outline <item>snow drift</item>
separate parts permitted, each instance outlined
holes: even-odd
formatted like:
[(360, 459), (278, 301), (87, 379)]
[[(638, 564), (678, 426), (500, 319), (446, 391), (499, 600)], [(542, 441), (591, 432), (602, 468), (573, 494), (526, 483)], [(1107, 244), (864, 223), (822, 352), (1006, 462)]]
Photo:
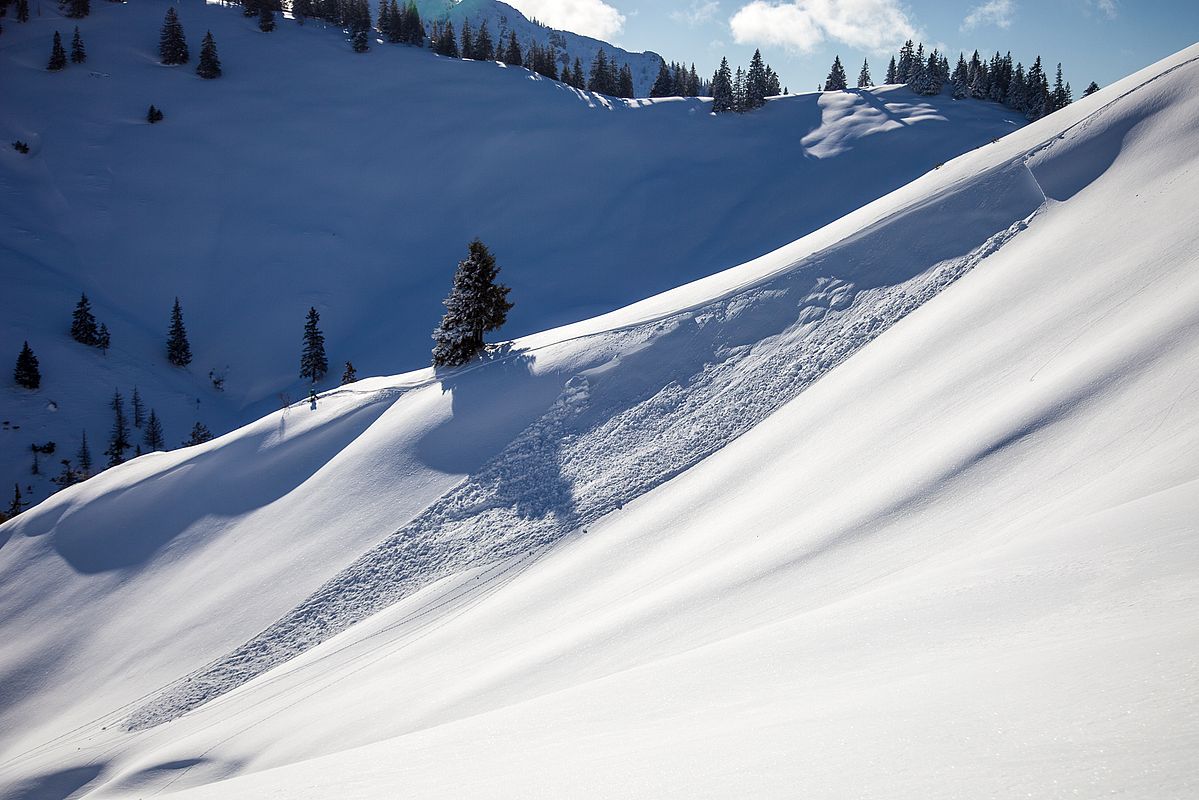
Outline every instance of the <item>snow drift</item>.
[(1199, 237), (1195, 217), (1199, 47), (1192, 48), (939, 169), (770, 255), (603, 316), (514, 341), (464, 370), (375, 379), (326, 394), (317, 410), (284, 409), (204, 446), (140, 459), (61, 493), (0, 529), (0, 613), (3, 782), (14, 796), (138, 797), (182, 791), (187, 797), (598, 796), (1186, 796), (1195, 790), (1199, 476)]

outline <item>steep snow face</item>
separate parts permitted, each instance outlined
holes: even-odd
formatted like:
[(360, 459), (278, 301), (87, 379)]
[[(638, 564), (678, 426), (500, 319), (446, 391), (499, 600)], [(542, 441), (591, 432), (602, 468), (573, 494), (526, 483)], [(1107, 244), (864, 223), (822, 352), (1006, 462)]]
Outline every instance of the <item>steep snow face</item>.
[(940, 169), (771, 255), (601, 317), (522, 339), (467, 370), (372, 380), (325, 395), (316, 411), (289, 408), (200, 448), (141, 459), (62, 493), (0, 529), (0, 616), (4, 783), (15, 795), (130, 797), (188, 789), (193, 797), (391, 797), (400, 785), (418, 796), (599, 794), (947, 797), (1000, 795), (1174, 797), (1192, 794), (1195, 754), (1199, 476), (1199, 232), (1195, 228), (1198, 46)]
[(454, 25), (456, 31), (461, 32), (463, 21), (468, 21), (476, 31), (485, 21), (494, 41), (506, 41), (508, 32), (515, 32), (522, 48), (534, 42), (543, 47), (554, 46), (559, 54), (560, 63), (570, 67), (577, 58), (587, 75), (599, 51), (603, 49), (610, 59), (614, 58), (618, 66), (628, 64), (633, 75), (636, 92), (639, 96), (648, 96), (663, 60), (661, 56), (652, 52), (634, 53), (590, 37), (567, 31), (553, 29), (529, 20), (522, 12), (499, 0), (419, 0), (418, 5), (424, 19), (431, 21), (449, 19)]
[[(0, 356), (7, 371), (27, 338), (41, 361), (44, 385), (36, 392), (1, 386), (0, 390), (0, 487), (32, 485), (32, 500), (44, 500), (62, 457), (74, 458), (84, 429), (99, 463), (112, 419), (107, 404), (117, 387), (128, 401), (134, 387), (163, 420), (168, 445), (177, 447), (197, 420), (219, 433), (249, 422), (308, 392), (298, 379), (302, 324), (310, 305), (322, 315), (334, 385), (347, 359), (364, 375), (393, 374), (428, 364), (432, 331), (457, 262), (472, 237), (481, 236), (495, 251), (516, 305), (504, 335), (525, 334), (599, 314), (768, 252), (898, 187), (937, 164), (1017, 127), (1006, 110), (987, 104), (918, 98), (901, 89), (781, 98), (753, 115), (713, 117), (702, 100), (625, 103), (573, 91), (519, 69), (439, 58), (424, 50), (381, 44), (358, 56), (335, 30), (281, 20), (275, 33), (263, 34), (236, 8), (195, 3), (179, 8), (194, 58), (204, 31), (214, 31), (225, 74), (214, 82), (154, 62), (165, 0), (98, 4), (79, 25), (90, 59), (56, 74), (44, 71), (53, 29), (69, 35), (73, 24), (49, 8), (26, 24), (8, 24), (0, 41), (0, 142), (28, 141), (30, 155), (0, 146)], [(114, 338), (108, 354), (80, 346), (65, 334), (79, 292), (86, 292)], [(162, 345), (174, 297), (180, 297), (195, 359), (186, 371), (167, 366)], [(57, 444), (40, 477), (29, 475), (32, 443)], [(143, 122), (151, 102), (167, 114), (161, 125)]]

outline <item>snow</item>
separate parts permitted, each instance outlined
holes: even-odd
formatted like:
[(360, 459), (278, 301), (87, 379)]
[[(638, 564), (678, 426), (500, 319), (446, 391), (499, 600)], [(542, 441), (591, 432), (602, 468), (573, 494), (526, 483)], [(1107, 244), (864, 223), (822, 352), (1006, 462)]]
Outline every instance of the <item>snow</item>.
[[(902, 89), (782, 98), (752, 115), (714, 117), (703, 100), (623, 101), (581, 94), (520, 69), (439, 58), (424, 50), (381, 44), (358, 56), (332, 28), (281, 20), (275, 33), (263, 34), (237, 8), (189, 3), (179, 9), (194, 57), (204, 31), (213, 30), (225, 77), (204, 82), (190, 66), (169, 69), (154, 63), (165, 0), (124, 4), (99, 3), (79, 24), (90, 60), (53, 74), (44, 69), (52, 31), (74, 28), (50, 9), (25, 24), (8, 23), (0, 40), (0, 142), (29, 141), (30, 156), (0, 146), (0, 280), (0, 356), (13, 360), (27, 338), (41, 362), (44, 386), (32, 394), (9, 384), (0, 389), (0, 417), (20, 430), (0, 430), (0, 487), (19, 479), (37, 502), (47, 497), (62, 455), (51, 458), (43, 480), (29, 475), (29, 444), (56, 441), (59, 453), (73, 457), (84, 428), (99, 462), (111, 422), (108, 404), (115, 387), (128, 399), (134, 386), (163, 421), (167, 443), (178, 447), (197, 420), (221, 434), (308, 395), (298, 369), (304, 315), (312, 305), (320, 312), (334, 384), (346, 359), (363, 375), (397, 374), (426, 365), (454, 269), (476, 234), (495, 252), (516, 306), (501, 337), (517, 336), (592, 317), (769, 252), (902, 185), (935, 165), (1014, 129), (1019, 121), (995, 105), (921, 99)], [(83, 290), (113, 334), (108, 355), (81, 347), (65, 335), (70, 313)], [(195, 359), (188, 370), (171, 369), (162, 358), (166, 329), (174, 297), (180, 297)], [(837, 140), (836, 152), (810, 152), (803, 139)], [(143, 122), (151, 102), (165, 111), (161, 125)], [(208, 380), (210, 369), (225, 378), (222, 392)]]
[[(143, 458), (64, 491), (0, 528), (0, 783), (12, 796), (370, 798), (417, 796), (1187, 797), (1196, 793), (1199, 519), (1199, 234), (1195, 220), (1199, 45), (942, 167), (768, 255), (597, 317), (523, 337), (463, 370), (371, 379), (324, 394), (317, 409), (285, 408), (203, 446)], [(839, 149), (849, 140), (830, 128), (817, 141)]]

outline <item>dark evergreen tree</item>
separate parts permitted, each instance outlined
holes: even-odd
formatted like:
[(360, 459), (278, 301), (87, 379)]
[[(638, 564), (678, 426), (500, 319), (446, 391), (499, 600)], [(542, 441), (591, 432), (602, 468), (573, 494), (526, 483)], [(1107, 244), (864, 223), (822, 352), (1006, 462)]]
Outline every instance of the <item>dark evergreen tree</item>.
[(141, 397), (137, 386), (135, 386), (131, 397), (132, 418), (134, 427), (141, 429), (145, 421), (145, 407)]
[(969, 78), (968, 67), (963, 54), (959, 53), (959, 59), (952, 75), (953, 89), (953, 99), (963, 99), (967, 97), (969, 93)]
[(203, 40), (196, 72), (202, 79), (214, 79), (222, 76), (222, 70), (214, 38), (209, 30)]
[(304, 328), (303, 337), (303, 346), (300, 364), (300, 376), (314, 384), (322, 380), (328, 371), (328, 363), (324, 346), (324, 338), (319, 328), (319, 314), (314, 307), (310, 307)]
[(176, 297), (173, 306), (168, 334), (166, 351), (168, 362), (177, 367), (185, 367), (191, 362), (192, 358), (191, 350), (183, 320), (180, 300)]
[(508, 41), (503, 56), (502, 61), (509, 66), (521, 66), (523, 63), (523, 56), (522, 51), (514, 31), (510, 31)]
[(439, 30), (435, 37), (434, 50), (438, 55), (451, 58), (457, 58), (461, 55), (459, 53), (452, 22), (447, 21)]
[(14, 483), (14, 495), (5, 512), (5, 519), (12, 519), (21, 513), (29, 504), (24, 502), (18, 484)]
[(164, 435), (160, 419), (158, 418), (154, 409), (151, 409), (146, 424), (143, 437), (145, 445), (152, 451), (156, 451), (165, 449), (165, 442)]
[(346, 361), (341, 381), (341, 385), (345, 385), (356, 381), (356, 370), (351, 362)]
[(19, 23), (27, 23), (29, 19), (29, 9), (28, 0), (17, 0), (15, 5), (16, 9), (15, 14), (16, 18)]
[(896, 83), (910, 83), (910, 74), (915, 60), (914, 44), (910, 38), (905, 43), (901, 49), (899, 55), (899, 59), (896, 71)]
[(460, 36), (460, 54), (463, 59), (475, 59), (475, 48), (473, 35), (468, 18), (463, 20), (462, 30)]
[(869, 88), (873, 86), (872, 79), (867, 59), (864, 59), (862, 67), (860, 71), (857, 83), (857, 88)]
[(159, 54), (161, 63), (165, 65), (177, 65), (187, 63), (190, 59), (190, 54), (186, 41), (183, 29), (174, 7), (169, 7), (166, 13), (160, 36)]
[(213, 436), (207, 427), (202, 423), (197, 421), (191, 430), (189, 438), (183, 442), (183, 446), (192, 446), (205, 443), (212, 440)]
[(436, 345), (433, 351), (433, 366), (457, 366), (468, 362), (483, 350), (485, 333), (497, 329), (504, 324), (508, 312), (514, 305), (506, 299), (510, 289), (496, 282), (499, 270), (494, 257), (478, 238), (470, 244), (468, 258), (459, 263), (451, 292), (444, 301), (446, 312), (441, 323), (433, 334)]
[(584, 73), (580, 59), (576, 58), (572, 67), (570, 84), (572, 87), (581, 91), (586, 89)]
[(420, 47), (424, 45), (425, 34), (423, 22), (420, 17), (419, 11), (414, 0), (410, 0), (404, 11), (404, 30), (406, 43), (411, 45)]
[(887, 84), (893, 84), (898, 83), (898, 73), (895, 56), (892, 56), (888, 67), (885, 80)]
[(824, 91), (835, 91), (847, 89), (847, 76), (838, 56), (836, 56), (824, 85)]
[(1048, 82), (1041, 63), (1041, 59), (1038, 55), (1026, 75), (1026, 106), (1025, 115), (1031, 120), (1039, 119), (1052, 110)]
[(746, 112), (746, 99), (745, 76), (744, 70), (739, 66), (734, 73), (733, 86), (733, 110), (738, 113)]
[(161, 121), (164, 117), (163, 112), (155, 106), (151, 104), (147, 112), (147, 123), (154, 124)]
[(65, 488), (81, 481), (82, 477), (72, 466), (70, 459), (63, 458), (60, 463), (64, 466), (61, 474), (51, 480), (60, 487)]
[(1101, 88), (1096, 82), (1092, 81), (1085, 89), (1083, 95), (1084, 97), (1088, 97), (1096, 92)]
[(70, 59), (72, 63), (85, 63), (87, 58), (83, 41), (78, 27), (76, 25), (74, 32), (72, 41)]
[(631, 69), (627, 63), (621, 66), (618, 76), (617, 85), (615, 94), (619, 97), (629, 99), (635, 97), (635, 91), (634, 82)]
[(70, 333), (73, 339), (88, 346), (96, 346), (98, 342), (98, 330), (96, 320), (91, 310), (90, 302), (84, 293), (81, 297), (73, 313)]
[(17, 358), (14, 373), (14, 380), (20, 386), (27, 389), (36, 389), (40, 387), (41, 378), (38, 359), (34, 354), (26, 340)]
[(760, 50), (756, 49), (752, 58), (750, 66), (746, 75), (745, 92), (745, 109), (750, 110), (765, 106), (765, 99), (768, 95), (768, 84), (766, 68), (761, 56)]
[(106, 324), (100, 323), (97, 334), (97, 340), (96, 345), (105, 355), (111, 344), (111, 338), (108, 330)]
[(357, 53), (363, 53), (369, 51), (369, 39), (367, 31), (363, 30), (357, 30), (352, 32), (351, 37), (352, 50)]
[(650, 90), (650, 97), (656, 98), (672, 96), (675, 88), (673, 84), (671, 72), (664, 61), (662, 61), (655, 81)]
[(110, 436), (108, 448), (105, 453), (108, 457), (108, 466), (112, 467), (125, 462), (125, 451), (131, 448), (127, 419), (125, 414), (123, 398), (117, 389), (114, 394), (111, 404), (114, 414), (112, 430)]
[(733, 110), (734, 104), (732, 74), (727, 58), (722, 58), (722, 62), (713, 77), (711, 89), (713, 100), (713, 113), (722, 113)]
[(63, 69), (67, 64), (67, 56), (62, 44), (60, 33), (56, 30), (53, 35), (52, 50), (47, 66), (47, 70), (52, 71), (57, 71)]
[(90, 476), (93, 464), (89, 446), (88, 444), (86, 431), (83, 430), (80, 447), (76, 456), (76, 462), (78, 466), (80, 474), (85, 478)]
[(767, 97), (774, 97), (782, 94), (782, 89), (778, 75), (768, 64), (766, 69), (767, 77)]
[(1051, 95), (1051, 103), (1052, 111), (1060, 110), (1064, 108), (1072, 102), (1071, 92), (1068, 84), (1063, 83), (1062, 63), (1058, 62), (1057, 67), (1055, 80)]
[(84, 18), (90, 14), (90, 4), (89, 0), (67, 0), (65, 7), (65, 15), (69, 18)]
[(258, 17), (258, 25), (261, 32), (270, 32), (274, 31), (276, 25), (274, 12), (269, 6), (264, 4), (260, 7)]
[(495, 60), (495, 46), (486, 21), (485, 19), (476, 33), (474, 42), (475, 52), (475, 56), (478, 60), (489, 61)]

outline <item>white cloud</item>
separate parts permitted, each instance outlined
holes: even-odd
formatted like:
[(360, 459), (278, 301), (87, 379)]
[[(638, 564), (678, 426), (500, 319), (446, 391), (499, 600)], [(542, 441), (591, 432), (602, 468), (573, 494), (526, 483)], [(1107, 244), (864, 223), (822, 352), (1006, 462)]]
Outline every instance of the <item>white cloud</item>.
[(775, 0), (753, 0), (735, 13), (729, 22), (735, 41), (742, 44), (779, 45), (802, 52), (810, 52), (826, 39), (836, 40), (855, 48), (879, 52), (896, 47), (908, 38), (919, 38), (917, 30), (897, 0), (790, 0), (786, 3)]
[(961, 26), (962, 30), (970, 30), (981, 25), (994, 25), (1000, 28), (1008, 28), (1012, 23), (1016, 8), (1014, 0), (989, 0), (973, 8), (965, 18)]
[(1115, 19), (1118, 15), (1118, 5), (1117, 0), (1098, 0), (1097, 5), (1100, 10), (1110, 19)]
[(674, 11), (670, 15), (671, 19), (692, 26), (696, 26), (712, 20), (719, 9), (719, 3), (715, 0), (692, 0), (688, 9)]
[(510, 4), (528, 16), (533, 17), (552, 27), (602, 39), (608, 39), (622, 30), (626, 20), (626, 16), (603, 0), (506, 0)]

